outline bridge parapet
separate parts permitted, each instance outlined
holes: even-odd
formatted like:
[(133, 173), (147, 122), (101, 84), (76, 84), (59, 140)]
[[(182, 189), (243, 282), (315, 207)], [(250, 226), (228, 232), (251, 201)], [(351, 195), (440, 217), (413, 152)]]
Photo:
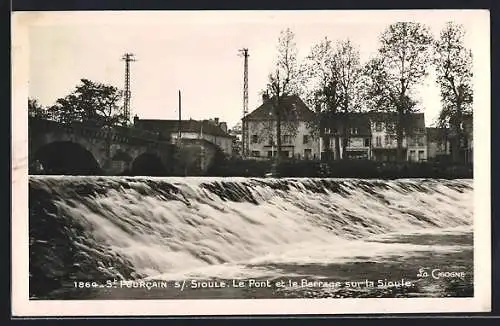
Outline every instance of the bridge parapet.
[(30, 117), (29, 121), (30, 127), (29, 129), (32, 130), (36, 133), (45, 133), (48, 131), (55, 131), (82, 136), (88, 138), (94, 138), (104, 140), (109, 140), (116, 143), (123, 143), (133, 145), (137, 145), (165, 143), (166, 145), (170, 140), (162, 138), (158, 132), (153, 132), (127, 127), (115, 126), (111, 128), (93, 126), (78, 122), (70, 123), (61, 123), (54, 121)]

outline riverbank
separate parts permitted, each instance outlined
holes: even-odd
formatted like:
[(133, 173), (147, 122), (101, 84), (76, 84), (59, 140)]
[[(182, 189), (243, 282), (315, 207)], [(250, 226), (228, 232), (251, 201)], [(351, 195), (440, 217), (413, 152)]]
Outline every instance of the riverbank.
[(286, 160), (277, 165), (271, 160), (261, 161), (246, 159), (226, 159), (215, 163), (205, 174), (207, 176), (230, 177), (262, 177), (270, 173), (276, 177), (295, 177), (348, 178), (381, 179), (416, 178), (451, 179), (473, 179), (473, 165), (456, 164), (436, 162), (382, 162), (367, 160), (346, 160), (330, 161), (308, 160)]

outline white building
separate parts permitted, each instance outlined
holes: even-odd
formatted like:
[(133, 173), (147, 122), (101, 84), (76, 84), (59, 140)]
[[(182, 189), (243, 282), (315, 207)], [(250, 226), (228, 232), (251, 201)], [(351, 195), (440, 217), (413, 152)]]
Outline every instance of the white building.
[[(281, 155), (284, 157), (302, 159), (319, 159), (320, 151), (318, 138), (314, 137), (310, 125), (314, 118), (314, 114), (298, 96), (287, 96), (282, 99), (281, 106), (282, 112), (285, 112), (281, 122)], [(277, 131), (277, 121), (274, 112), (274, 98), (270, 99), (264, 96), (262, 104), (243, 119), (243, 123), (247, 131), (247, 137), (246, 141), (249, 157), (257, 159), (266, 159), (277, 155), (277, 143), (276, 139)]]

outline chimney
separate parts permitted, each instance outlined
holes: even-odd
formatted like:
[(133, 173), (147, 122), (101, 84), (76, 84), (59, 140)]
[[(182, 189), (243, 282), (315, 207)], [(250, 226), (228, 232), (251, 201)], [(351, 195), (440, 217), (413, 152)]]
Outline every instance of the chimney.
[(137, 113), (134, 117), (133, 122), (134, 120), (134, 126), (136, 126), (139, 120), (139, 116), (138, 118)]
[(269, 96), (267, 92), (266, 92), (262, 94), (262, 102), (265, 103), (268, 99), (269, 101)]
[(217, 117), (213, 119), (215, 120), (214, 121), (216, 125), (219, 125), (219, 118)]
[(227, 123), (225, 122), (220, 122), (219, 127), (226, 133), (228, 133)]

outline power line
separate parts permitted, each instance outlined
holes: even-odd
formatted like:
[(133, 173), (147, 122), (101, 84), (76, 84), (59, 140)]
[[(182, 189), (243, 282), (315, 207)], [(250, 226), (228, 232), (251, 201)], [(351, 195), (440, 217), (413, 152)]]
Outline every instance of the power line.
[(134, 61), (138, 61), (134, 58), (134, 54), (130, 53), (126, 53), (122, 56), (122, 60), (125, 61), (125, 84), (124, 99), (124, 103), (123, 112), (127, 122), (130, 121), (131, 112), (130, 103), (131, 94), (130, 87), (130, 62)]
[[(244, 57), (244, 71), (243, 94), (243, 119), (245, 118), (248, 113), (248, 60), (249, 54), (247, 48), (243, 48), (239, 50), (240, 54)], [(242, 153), (243, 157), (247, 156), (248, 130), (246, 123), (242, 119)]]

